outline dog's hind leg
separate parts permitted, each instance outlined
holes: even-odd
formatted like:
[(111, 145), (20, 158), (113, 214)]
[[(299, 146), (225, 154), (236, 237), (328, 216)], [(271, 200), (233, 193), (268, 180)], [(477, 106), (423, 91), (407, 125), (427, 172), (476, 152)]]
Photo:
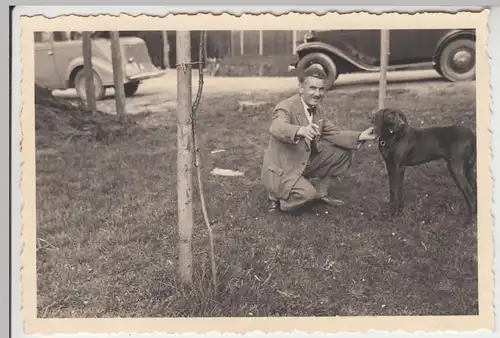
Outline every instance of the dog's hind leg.
[(469, 184), (473, 190), (475, 195), (477, 196), (477, 180), (476, 175), (474, 169), (474, 163), (470, 164), (471, 163), (465, 163), (464, 166), (464, 170), (466, 178)]
[(464, 169), (467, 180), (470, 185), (474, 191), (474, 193), (477, 198), (477, 180), (476, 175), (474, 170), (476, 159), (476, 151), (475, 144), (472, 144), (471, 154), (468, 159), (464, 162)]
[(448, 161), (447, 164), (448, 169), (456, 185), (459, 189), (463, 195), (466, 201), (469, 212), (469, 216), (473, 217), (472, 216), (476, 214), (477, 210), (475, 195), (473, 189), (468, 181), (463, 167), (463, 163), (457, 163), (457, 161)]

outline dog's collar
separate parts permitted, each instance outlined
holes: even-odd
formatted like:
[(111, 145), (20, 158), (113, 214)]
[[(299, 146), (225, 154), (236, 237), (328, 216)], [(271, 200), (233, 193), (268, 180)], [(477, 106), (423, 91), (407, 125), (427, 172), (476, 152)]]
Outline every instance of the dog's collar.
[(382, 148), (383, 147), (387, 146), (388, 143), (398, 136), (397, 132), (396, 134), (395, 132), (388, 140), (384, 140), (380, 138), (380, 135), (378, 139), (379, 139), (379, 144)]

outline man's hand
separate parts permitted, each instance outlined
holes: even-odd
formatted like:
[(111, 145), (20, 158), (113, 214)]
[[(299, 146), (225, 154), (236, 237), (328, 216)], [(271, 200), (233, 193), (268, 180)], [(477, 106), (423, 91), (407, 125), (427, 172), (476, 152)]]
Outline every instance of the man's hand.
[(299, 128), (297, 132), (297, 135), (307, 139), (311, 141), (312, 140), (317, 136), (319, 135), (319, 127), (315, 124), (311, 124), (305, 127), (304, 126)]
[(358, 139), (360, 141), (368, 141), (375, 140), (377, 136), (375, 133), (374, 128), (375, 127), (369, 127), (369, 128), (365, 130), (362, 132), (361, 133)]

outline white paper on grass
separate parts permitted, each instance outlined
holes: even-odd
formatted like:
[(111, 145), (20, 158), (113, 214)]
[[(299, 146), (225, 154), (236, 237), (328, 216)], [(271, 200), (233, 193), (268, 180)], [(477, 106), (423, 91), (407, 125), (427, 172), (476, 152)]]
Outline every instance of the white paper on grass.
[(212, 175), (223, 176), (243, 176), (244, 174), (243, 172), (231, 170), (230, 169), (214, 168), (211, 172)]

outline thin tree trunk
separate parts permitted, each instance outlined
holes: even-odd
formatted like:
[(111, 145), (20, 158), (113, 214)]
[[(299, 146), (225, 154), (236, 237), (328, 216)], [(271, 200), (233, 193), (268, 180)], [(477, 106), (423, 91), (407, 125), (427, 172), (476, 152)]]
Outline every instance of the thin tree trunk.
[(121, 118), (126, 115), (125, 98), (124, 86), (123, 63), (121, 52), (119, 37), (119, 31), (111, 31), (110, 34), (111, 40), (111, 44), (112, 62), (114, 83), (115, 93), (115, 98), (117, 115)]
[(381, 42), (380, 49), (381, 47), (380, 57), (380, 72), (379, 89), (378, 108), (381, 109), (385, 108), (386, 93), (387, 79), (387, 70), (389, 55), (390, 48), (389, 41), (389, 34), (390, 34), (389, 30), (381, 30)]
[(97, 109), (96, 104), (95, 87), (94, 83), (93, 74), (92, 55), (92, 51), (91, 40), (89, 31), (85, 31), (82, 36), (83, 44), (82, 44), (84, 63), (84, 68), (86, 91), (86, 101), (88, 109), (95, 113)]
[(177, 132), (178, 138), (177, 142), (178, 152), (178, 158), (177, 171), (178, 179), (177, 183), (178, 199), (178, 217), (179, 239), (179, 271), (181, 279), (185, 284), (192, 284), (192, 250), (191, 245), (194, 219), (193, 221), (192, 178), (192, 170), (193, 156), (191, 147), (192, 143), (191, 135), (192, 131), (191, 118), (192, 101), (191, 64), (191, 54), (190, 31), (177, 31), (176, 47), (178, 68), (177, 69), (177, 113), (178, 119)]

